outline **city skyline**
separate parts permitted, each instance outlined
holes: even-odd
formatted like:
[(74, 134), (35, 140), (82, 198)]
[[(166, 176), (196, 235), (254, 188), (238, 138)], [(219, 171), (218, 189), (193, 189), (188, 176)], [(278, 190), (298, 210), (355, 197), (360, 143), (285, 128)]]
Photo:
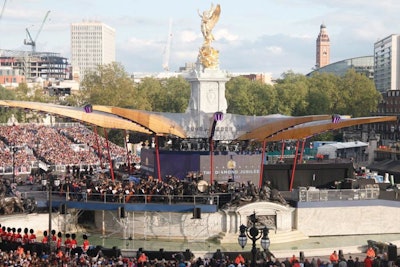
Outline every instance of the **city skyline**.
[[(325, 2), (314, 0), (296, 0), (256, 1), (245, 4), (236, 0), (206, 1), (138, 1), (120, 0), (116, 6), (112, 2), (87, 0), (80, 1), (72, 0), (68, 1), (68, 5), (60, 1), (40, 0), (7, 0), (0, 24), (0, 49), (17, 50), (30, 50), (30, 47), (23, 44), (26, 38), (25, 27), (35, 37), (47, 11), (51, 11), (38, 38), (36, 46), (37, 52), (56, 52), (71, 60), (71, 45), (70, 24), (87, 20), (93, 20), (103, 22), (116, 30), (116, 61), (121, 63), (129, 73), (136, 72), (163, 72), (164, 51), (167, 45), (170, 20), (172, 20), (172, 36), (169, 65), (171, 71), (177, 71), (179, 67), (195, 61), (202, 42), (199, 13), (209, 9), (212, 3), (221, 5), (221, 17), (213, 31), (215, 38), (213, 45), (220, 53), (220, 68), (229, 72), (266, 72), (277, 78), (284, 72), (291, 70), (297, 73), (307, 74), (315, 66), (316, 41), (321, 23), (325, 24), (331, 41), (331, 63), (348, 58), (373, 55), (375, 41), (398, 32), (396, 11), (400, 8), (400, 3), (390, 0), (367, 3), (361, 0), (345, 1), (340, 0)], [(1, 0), (0, 9), (5, 1)]]

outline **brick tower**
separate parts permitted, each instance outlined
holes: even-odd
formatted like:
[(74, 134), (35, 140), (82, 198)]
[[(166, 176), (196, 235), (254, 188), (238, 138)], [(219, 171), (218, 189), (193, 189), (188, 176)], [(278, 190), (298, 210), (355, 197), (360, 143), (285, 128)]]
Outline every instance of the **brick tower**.
[(320, 32), (316, 41), (316, 67), (317, 69), (325, 66), (329, 64), (330, 62), (330, 42), (326, 27), (323, 23), (320, 27)]

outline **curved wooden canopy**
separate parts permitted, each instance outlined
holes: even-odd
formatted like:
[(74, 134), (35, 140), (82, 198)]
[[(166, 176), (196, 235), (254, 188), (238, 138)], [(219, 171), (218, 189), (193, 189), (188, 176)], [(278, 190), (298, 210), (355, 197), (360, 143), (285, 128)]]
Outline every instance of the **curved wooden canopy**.
[(94, 111), (90, 113), (86, 113), (83, 108), (66, 106), (51, 104), (47, 103), (33, 102), (22, 101), (4, 100), (0, 100), (0, 106), (4, 106), (9, 107), (36, 110), (47, 113), (54, 114), (62, 116), (67, 117), (80, 121), (106, 128), (122, 129), (127, 130), (149, 134), (153, 133), (147, 129), (139, 124), (133, 122), (129, 120), (121, 118), (115, 115), (98, 111)]
[(332, 115), (310, 115), (312, 116), (294, 117), (283, 117), (265, 124), (247, 133), (242, 135), (237, 138), (239, 140), (257, 140), (262, 141), (272, 135), (289, 128), (301, 124), (314, 121), (318, 121), (330, 119)]
[(321, 121), (303, 124), (278, 133), (265, 139), (267, 142), (284, 140), (295, 139), (301, 139), (305, 138), (328, 131), (352, 126), (362, 124), (374, 123), (392, 121), (396, 121), (398, 117), (394, 116), (380, 116), (376, 117), (364, 117), (356, 118), (342, 119), (338, 122), (334, 123), (330, 120)]
[[(174, 121), (168, 118), (150, 112), (107, 106), (93, 106), (93, 112), (88, 113), (82, 108), (35, 102), (7, 100), (0, 100), (0, 106), (37, 110), (43, 112), (71, 118), (80, 121), (106, 128), (123, 129), (147, 134), (166, 135), (174, 135), (181, 138), (186, 138), (186, 133), (183, 128)], [(326, 131), (338, 129), (361, 124), (384, 122), (397, 120), (396, 116), (363, 117), (359, 118), (342, 119), (337, 123), (333, 123), (331, 119), (331, 115), (313, 115), (311, 116), (274, 118), (263, 125), (237, 138), (238, 140), (277, 141), (291, 139), (303, 139)]]
[(106, 106), (94, 105), (93, 110), (114, 114), (126, 119), (130, 120), (144, 127), (149, 130), (155, 134), (160, 135), (174, 135), (181, 138), (186, 138), (186, 133), (182, 127), (175, 122), (165, 117), (159, 115), (144, 111), (130, 109), (110, 106)]

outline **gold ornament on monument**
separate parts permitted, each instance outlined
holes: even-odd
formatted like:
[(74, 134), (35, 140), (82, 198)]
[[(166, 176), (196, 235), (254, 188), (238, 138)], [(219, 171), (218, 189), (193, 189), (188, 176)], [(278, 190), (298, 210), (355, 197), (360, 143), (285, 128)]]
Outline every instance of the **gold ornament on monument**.
[(219, 56), (219, 52), (211, 46), (211, 43), (214, 39), (214, 35), (213, 37), (212, 31), (219, 19), (221, 11), (220, 5), (213, 6), (212, 4), (210, 9), (203, 12), (202, 14), (199, 12), (201, 19), (201, 29), (204, 39), (203, 44), (199, 51), (199, 59), (202, 64), (205, 68), (209, 68), (214, 69), (218, 67)]

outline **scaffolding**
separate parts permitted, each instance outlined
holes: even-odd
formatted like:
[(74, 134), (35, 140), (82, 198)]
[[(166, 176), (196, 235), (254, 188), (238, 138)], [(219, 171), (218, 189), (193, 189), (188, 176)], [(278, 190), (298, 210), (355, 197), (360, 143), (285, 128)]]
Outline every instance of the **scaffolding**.
[(61, 80), (68, 79), (69, 75), (68, 70), (68, 62), (67, 58), (61, 57), (59, 53), (47, 52), (36, 52), (28, 51), (10, 50), (6, 50), (0, 49), (0, 67), (10, 67), (14, 69), (19, 70), (21, 74), (25, 76), (27, 81), (32, 81), (38, 78), (47, 79), (54, 79)]

